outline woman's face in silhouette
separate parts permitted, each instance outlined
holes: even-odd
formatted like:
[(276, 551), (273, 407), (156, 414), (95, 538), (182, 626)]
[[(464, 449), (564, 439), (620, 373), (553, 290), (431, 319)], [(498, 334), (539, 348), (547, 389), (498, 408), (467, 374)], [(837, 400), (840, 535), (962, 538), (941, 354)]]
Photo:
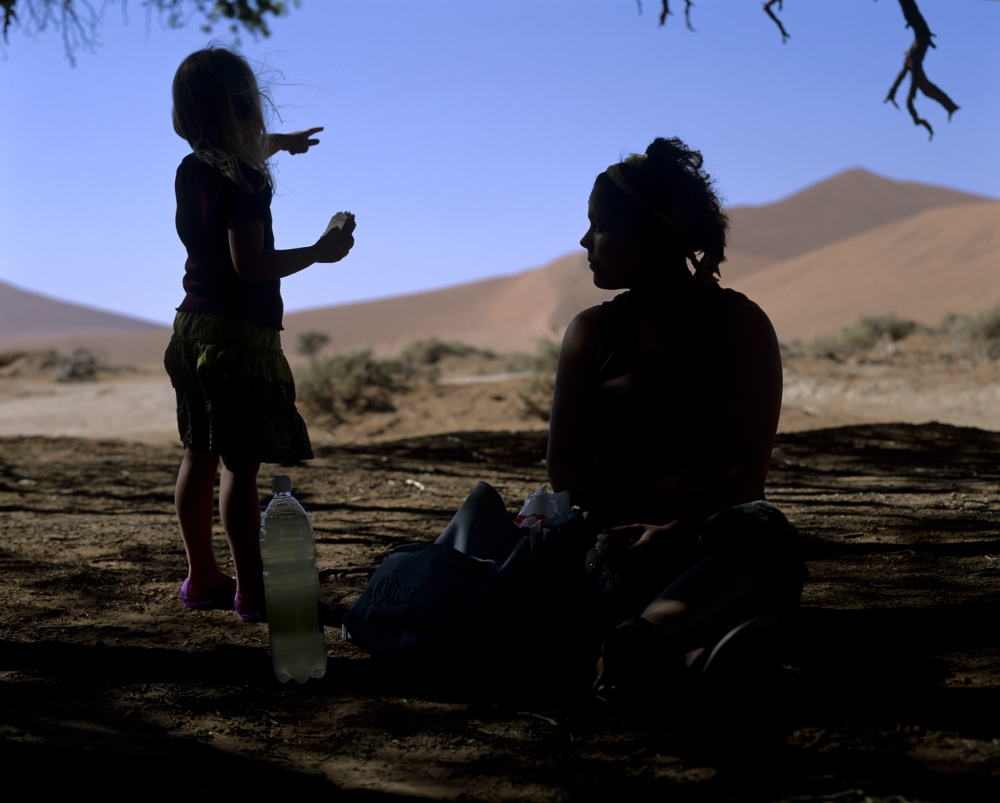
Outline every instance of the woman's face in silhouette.
[(600, 201), (595, 190), (591, 195), (588, 205), (588, 218), (591, 225), (579, 243), (587, 250), (589, 264), (593, 274), (593, 281), (596, 287), (609, 290), (632, 288), (636, 277), (636, 269), (642, 261), (636, 249), (635, 238), (620, 225), (610, 225), (609, 215), (602, 212)]

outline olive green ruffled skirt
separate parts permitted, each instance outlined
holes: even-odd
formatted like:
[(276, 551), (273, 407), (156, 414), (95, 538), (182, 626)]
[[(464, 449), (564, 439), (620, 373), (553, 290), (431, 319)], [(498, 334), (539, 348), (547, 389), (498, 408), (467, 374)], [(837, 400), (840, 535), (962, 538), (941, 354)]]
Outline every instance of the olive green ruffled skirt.
[(227, 316), (180, 311), (175, 317), (173, 334), (165, 354), (164, 363), (176, 393), (178, 428), (184, 447), (258, 462), (295, 462), (313, 457), (306, 424), (296, 410), (294, 379), (281, 349), (279, 331)]

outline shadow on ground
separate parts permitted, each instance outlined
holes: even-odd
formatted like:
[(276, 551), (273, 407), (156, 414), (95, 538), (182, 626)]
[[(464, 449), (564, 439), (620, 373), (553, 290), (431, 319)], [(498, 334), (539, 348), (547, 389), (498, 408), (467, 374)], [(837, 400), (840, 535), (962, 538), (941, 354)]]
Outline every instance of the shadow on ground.
[(782, 435), (776, 447), (767, 493), (802, 530), (811, 569), (800, 614), (788, 632), (785, 669), (778, 684), (729, 701), (678, 695), (663, 712), (623, 715), (594, 707), (587, 697), (588, 667), (550, 666), (518, 654), (505, 666), (425, 671), (374, 661), (339, 639), (336, 620), (365, 585), (374, 555), (397, 542), (433, 539), (478, 479), (493, 483), (513, 507), (544, 481), (545, 433), (465, 433), (343, 449), (320, 449), (316, 462), (289, 469), (318, 531), (324, 599), (329, 603), (328, 676), (304, 686), (280, 686), (271, 674), (264, 627), (237, 623), (231, 611), (184, 612), (174, 598), (185, 567), (169, 499), (177, 450), (124, 443), (25, 438), (0, 441), (0, 570), (0, 758), (43, 792), (101, 790), (106, 796), (166, 799), (259, 794), (321, 794), (333, 800), (431, 799), (532, 800), (587, 799), (925, 801), (1000, 799), (1000, 539), (997, 535), (1000, 434), (933, 424), (855, 427)]

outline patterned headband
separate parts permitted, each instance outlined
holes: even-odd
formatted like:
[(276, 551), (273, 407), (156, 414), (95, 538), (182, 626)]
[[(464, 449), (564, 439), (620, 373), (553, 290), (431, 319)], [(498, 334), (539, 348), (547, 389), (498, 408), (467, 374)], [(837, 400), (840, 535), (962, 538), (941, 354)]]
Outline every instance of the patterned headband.
[[(621, 172), (621, 164), (640, 164), (647, 158), (647, 154), (633, 154), (620, 163), (609, 166), (605, 172), (615, 185), (634, 200), (664, 225), (673, 237), (682, 243), (685, 241), (684, 230), (669, 216), (646, 201), (626, 179)], [(705, 252), (699, 261), (693, 250), (685, 255), (693, 263), (695, 270), (695, 275), (702, 280), (716, 282), (721, 274), (717, 258), (713, 255)]]

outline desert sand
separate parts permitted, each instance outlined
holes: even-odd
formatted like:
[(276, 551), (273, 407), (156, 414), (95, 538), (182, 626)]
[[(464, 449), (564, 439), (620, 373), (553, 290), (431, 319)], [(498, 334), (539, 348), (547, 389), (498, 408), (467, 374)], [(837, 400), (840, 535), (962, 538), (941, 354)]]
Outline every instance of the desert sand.
[[(859, 356), (835, 359), (815, 354), (811, 349), (791, 350), (783, 354), (784, 390), (779, 432), (789, 432), (862, 423), (943, 423), (1000, 431), (1000, 363), (985, 358), (972, 346), (942, 332), (918, 332), (902, 340)], [(501, 360), (472, 356), (444, 359), (438, 381), (415, 380), (392, 394), (392, 410), (361, 415), (346, 413), (339, 422), (304, 409), (314, 441), (323, 444), (372, 443), (465, 430), (542, 430), (548, 425), (539, 412), (548, 408), (552, 377), (504, 373)], [(177, 440), (173, 392), (161, 366), (153, 365), (125, 372), (101, 372), (94, 382), (61, 383), (54, 380), (52, 369), (22, 369), (13, 364), (0, 371), (0, 419), (0, 436), (28, 435), (126, 439), (151, 443), (167, 443)], [(299, 360), (295, 368), (301, 374), (307, 365)]]
[[(781, 434), (773, 458), (767, 493), (802, 530), (809, 569), (799, 620), (787, 631), (781, 680), (749, 721), (728, 710), (698, 719), (688, 709), (696, 690), (679, 694), (655, 717), (609, 712), (589, 703), (590, 663), (582, 660), (556, 672), (519, 652), (492, 673), (440, 672), (433, 676), (370, 658), (340, 638), (339, 618), (362, 590), (379, 552), (397, 543), (435, 538), (477, 480), (490, 481), (515, 511), (524, 496), (544, 482), (545, 433), (461, 433), (359, 446), (319, 446), (314, 462), (269, 470), (290, 474), (316, 528), (330, 662), (326, 678), (300, 687), (279, 685), (269, 667), (266, 626), (242, 624), (232, 611), (186, 612), (175, 597), (186, 568), (171, 505), (179, 447), (67, 438), (0, 438), (3, 547), (0, 551), (0, 755), (43, 796), (98, 786), (109, 796), (208, 798), (306, 794), (339, 800), (750, 800), (888, 803), (995, 799), (1000, 792), (1000, 730), (995, 715), (1000, 668), (998, 498), (1000, 436), (979, 430), (895, 424)], [(547, 618), (549, 639), (559, 633), (559, 617)], [(228, 565), (220, 535), (219, 560)]]

